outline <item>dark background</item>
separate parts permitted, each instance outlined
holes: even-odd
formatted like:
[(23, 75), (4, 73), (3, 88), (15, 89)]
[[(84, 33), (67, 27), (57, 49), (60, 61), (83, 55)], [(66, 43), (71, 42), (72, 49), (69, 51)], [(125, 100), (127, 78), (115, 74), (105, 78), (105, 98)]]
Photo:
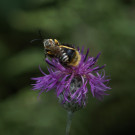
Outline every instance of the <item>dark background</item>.
[(47, 74), (47, 66), (44, 60), (44, 55), (43, 44), (39, 42), (30, 43), (31, 39), (39, 38), (38, 31), (40, 30), (43, 32), (44, 38), (55, 38), (66, 43), (72, 43), (80, 47), (84, 45), (88, 48), (90, 48), (90, 56), (96, 56), (98, 52), (103, 52), (99, 60), (99, 65), (108, 64), (105, 68), (106, 74), (111, 76), (111, 81), (109, 85), (113, 88), (108, 92), (110, 95), (105, 97), (101, 102), (92, 97), (89, 91), (89, 100), (87, 106), (74, 114), (71, 130), (71, 135), (121, 135), (126, 134), (130, 135), (134, 132), (135, 114), (135, 52), (135, 0), (4, 0), (0, 2), (0, 135), (63, 135), (65, 132), (66, 120), (67, 112), (60, 106), (53, 90), (47, 93), (43, 93), (40, 98), (40, 100), (37, 100), (38, 92), (32, 91), (31, 83), (35, 83), (29, 79), (32, 77), (37, 77), (42, 75), (38, 68), (39, 64)]

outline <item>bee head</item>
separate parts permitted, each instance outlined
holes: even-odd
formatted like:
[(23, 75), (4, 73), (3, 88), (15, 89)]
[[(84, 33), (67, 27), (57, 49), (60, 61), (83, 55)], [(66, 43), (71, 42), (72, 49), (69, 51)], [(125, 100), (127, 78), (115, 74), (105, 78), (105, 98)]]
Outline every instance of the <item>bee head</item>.
[(55, 44), (54, 40), (50, 39), (44, 39), (43, 44), (44, 44), (44, 48), (47, 48), (45, 49), (52, 47), (56, 46), (55, 45)]

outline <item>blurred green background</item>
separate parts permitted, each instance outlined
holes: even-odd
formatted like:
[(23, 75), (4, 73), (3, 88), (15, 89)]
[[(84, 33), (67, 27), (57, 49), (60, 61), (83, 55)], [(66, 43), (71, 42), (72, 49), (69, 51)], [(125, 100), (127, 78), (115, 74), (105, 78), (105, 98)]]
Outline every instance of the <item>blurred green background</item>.
[(40, 65), (44, 72), (48, 72), (46, 63), (44, 61), (44, 54), (43, 45), (39, 42), (30, 43), (31, 39), (39, 38), (38, 31), (40, 30), (44, 33), (44, 38), (56, 38), (62, 42), (75, 44), (77, 46), (86, 46), (86, 48), (90, 48), (90, 56), (96, 56), (98, 52), (103, 52), (99, 60), (99, 65), (107, 64), (105, 69), (107, 75), (111, 76), (111, 81), (109, 85), (113, 88), (108, 92), (111, 96), (106, 96), (102, 102), (98, 101), (91, 96), (90, 92), (87, 107), (75, 113), (72, 124), (71, 131), (71, 135), (121, 135), (126, 134), (130, 135), (134, 131), (135, 111), (135, 32), (135, 0), (11, 0), (1, 0), (0, 4), (0, 82), (0, 135), (64, 135), (65, 131), (67, 112), (59, 105), (56, 97), (54, 91), (49, 92), (41, 95), (40, 100), (37, 99), (38, 91), (32, 91), (31, 83), (35, 83), (29, 79), (32, 77), (37, 77), (42, 75), (37, 67)]

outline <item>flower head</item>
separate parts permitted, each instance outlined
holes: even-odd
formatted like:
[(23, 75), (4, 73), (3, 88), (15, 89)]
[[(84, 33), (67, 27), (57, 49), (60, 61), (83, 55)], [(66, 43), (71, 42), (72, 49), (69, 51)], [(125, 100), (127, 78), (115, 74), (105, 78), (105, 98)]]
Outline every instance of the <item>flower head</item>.
[(86, 54), (83, 54), (84, 47), (80, 50), (78, 49), (79, 52), (81, 56), (81, 60), (78, 66), (74, 67), (68, 67), (64, 66), (60, 63), (58, 59), (54, 59), (50, 60), (47, 57), (45, 60), (50, 66), (48, 69), (49, 73), (48, 75), (46, 74), (40, 69), (43, 75), (42, 77), (33, 78), (31, 79), (36, 80), (36, 83), (32, 85), (34, 85), (33, 89), (36, 90), (40, 90), (40, 94), (45, 91), (47, 92), (53, 89), (55, 89), (57, 96), (58, 97), (60, 102), (62, 102), (65, 106), (65, 102), (68, 106), (64, 107), (68, 109), (70, 108), (74, 105), (78, 108), (83, 106), (85, 105), (87, 100), (87, 96), (89, 91), (87, 87), (88, 83), (90, 86), (92, 95), (98, 99), (100, 99), (105, 95), (109, 95), (105, 93), (105, 92), (111, 88), (107, 86), (108, 81), (109, 83), (109, 79), (107, 79), (105, 75), (105, 70), (104, 72), (100, 74), (99, 71), (100, 70), (106, 66), (104, 65), (100, 67), (95, 65), (100, 55), (100, 53), (95, 57), (88, 57), (89, 49), (87, 50)]

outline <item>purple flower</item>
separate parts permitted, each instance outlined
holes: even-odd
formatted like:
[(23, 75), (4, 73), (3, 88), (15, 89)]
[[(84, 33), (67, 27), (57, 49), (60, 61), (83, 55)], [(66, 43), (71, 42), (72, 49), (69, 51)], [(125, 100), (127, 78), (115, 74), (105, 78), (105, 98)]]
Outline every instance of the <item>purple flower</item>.
[(45, 91), (47, 92), (53, 89), (56, 91), (57, 96), (62, 103), (68, 103), (71, 105), (76, 104), (79, 106), (85, 106), (87, 99), (88, 91), (89, 93), (87, 86), (89, 84), (91, 88), (91, 91), (92, 95), (98, 99), (102, 99), (103, 95), (109, 95), (105, 93), (106, 91), (110, 89), (111, 88), (107, 86), (108, 81), (109, 83), (109, 79), (107, 79), (105, 75), (105, 71), (103, 71), (100, 75), (99, 70), (100, 70), (106, 66), (104, 65), (100, 67), (95, 65), (100, 55), (100, 53), (94, 58), (95, 57), (90, 57), (88, 56), (89, 50), (89, 48), (84, 56), (83, 52), (84, 48), (82, 48), (81, 52), (78, 48), (78, 50), (81, 55), (81, 60), (78, 66), (76, 67), (65, 67), (56, 59), (48, 60), (50, 59), (46, 58), (46, 62), (51, 66), (48, 69), (49, 73), (48, 75), (46, 74), (40, 69), (43, 75), (42, 77), (33, 78), (31, 79), (36, 80), (36, 82), (33, 87), (33, 90), (40, 90), (40, 94)]

